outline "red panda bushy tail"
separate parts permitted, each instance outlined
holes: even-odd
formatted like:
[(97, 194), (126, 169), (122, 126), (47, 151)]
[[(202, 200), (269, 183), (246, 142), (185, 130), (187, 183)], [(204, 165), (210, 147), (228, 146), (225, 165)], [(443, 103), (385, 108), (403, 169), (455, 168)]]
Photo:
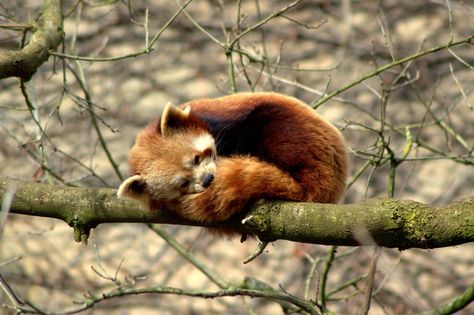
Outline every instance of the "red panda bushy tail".
[(177, 209), (178, 213), (184, 217), (204, 222), (213, 222), (226, 220), (233, 215), (242, 211), (251, 204), (262, 198), (290, 200), (303, 200), (304, 196), (304, 191), (300, 184), (285, 171), (269, 163), (260, 160), (254, 157), (247, 157), (241, 157), (221, 158), (217, 164), (217, 170), (214, 182), (204, 191), (200, 193), (184, 196)]

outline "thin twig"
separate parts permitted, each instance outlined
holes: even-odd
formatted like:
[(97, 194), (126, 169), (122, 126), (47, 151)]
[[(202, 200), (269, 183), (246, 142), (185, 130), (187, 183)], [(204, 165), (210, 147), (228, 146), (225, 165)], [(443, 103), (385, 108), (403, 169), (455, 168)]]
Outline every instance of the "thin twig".
[(328, 280), (329, 271), (331, 270), (333, 261), (334, 261), (335, 255), (337, 251), (337, 246), (331, 246), (328, 252), (324, 269), (322, 273), (320, 281), (319, 294), (319, 298), (321, 307), (323, 311), (324, 312), (328, 312), (326, 304), (327, 296), (326, 288)]
[(258, 247), (256, 251), (247, 257), (245, 258), (243, 263), (246, 264), (252, 261), (262, 253), (268, 244), (270, 242), (264, 241), (260, 241)]
[(111, 153), (108, 147), (108, 145), (103, 136), (100, 127), (98, 123), (97, 118), (92, 106), (93, 102), (92, 103), (91, 97), (80, 62), (76, 60), (76, 65), (78, 69), (79, 73), (78, 74), (70, 68), (70, 69), (75, 76), (85, 96), (86, 102), (90, 115), (92, 123), (96, 132), (102, 148), (104, 151), (111, 165), (119, 179), (123, 181), (124, 177), (120, 171), (118, 165), (113, 158)]
[(370, 309), (371, 299), (375, 281), (375, 277), (377, 262), (380, 256), (381, 252), (381, 247), (377, 246), (374, 249), (374, 250), (369, 270), (367, 277), (367, 282), (363, 298), (363, 304), (361, 308), (360, 307), (358, 315), (367, 315)]
[[(108, 62), (139, 57), (139, 56), (149, 54), (154, 51), (154, 45), (165, 31), (193, 0), (187, 0), (164, 25), (160, 29), (145, 48), (139, 51), (132, 53), (125, 54), (120, 56), (108, 57), (90, 57), (82, 56), (60, 53), (53, 51), (48, 52), (54, 56), (78, 61), (101, 62)], [(148, 38), (146, 35), (145, 43), (148, 44)]]
[(164, 229), (158, 225), (154, 224), (149, 224), (148, 227), (161, 237), (166, 243), (176, 250), (179, 254), (193, 265), (205, 275), (210, 280), (214, 283), (220, 288), (227, 288), (229, 285), (216, 273), (205, 265), (195, 257), (184, 247), (179, 243), (168, 233)]
[(450, 42), (447, 44), (442, 45), (417, 53), (395, 61), (381, 67), (375, 70), (344, 86), (328, 94), (313, 105), (314, 108), (317, 108), (329, 100), (347, 90), (360, 83), (381, 73), (404, 63), (436, 52), (442, 50), (459, 45), (469, 43), (474, 39), (474, 33), (468, 37), (457, 41)]

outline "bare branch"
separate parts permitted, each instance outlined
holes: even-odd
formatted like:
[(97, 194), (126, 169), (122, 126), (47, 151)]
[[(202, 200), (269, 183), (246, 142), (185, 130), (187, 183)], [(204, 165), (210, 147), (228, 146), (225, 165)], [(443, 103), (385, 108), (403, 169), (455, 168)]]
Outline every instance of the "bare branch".
[(431, 54), (438, 51), (446, 49), (463, 44), (470, 43), (474, 38), (474, 34), (471, 34), (470, 36), (457, 41), (451, 41), (447, 44), (439, 46), (419, 52), (415, 54), (396, 60), (377, 69), (363, 76), (357, 80), (353, 81), (347, 85), (332, 92), (319, 99), (316, 103), (312, 104), (313, 108), (317, 108), (326, 102), (334, 97), (368, 79), (378, 75), (383, 72), (409, 61)]
[[(413, 247), (422, 248), (435, 248), (456, 245), (474, 241), (474, 197), (444, 206), (432, 206), (412, 201), (404, 201), (387, 198), (372, 199), (362, 203), (342, 205), (273, 201), (260, 202), (251, 208), (245, 220), (238, 218), (217, 224), (209, 224), (182, 219), (170, 210), (152, 211), (146, 210), (134, 201), (117, 198), (114, 189), (96, 189), (48, 185), (26, 182), (13, 182), (18, 187), (9, 212), (21, 214), (56, 218), (64, 221), (75, 229), (76, 240), (86, 242), (90, 229), (102, 223), (133, 222), (172, 224), (212, 227), (222, 227), (256, 235), (263, 241), (274, 241), (280, 239), (319, 244), (355, 246), (360, 245), (353, 232), (364, 227), (379, 246), (404, 249)], [(0, 179), (0, 194), (4, 195), (9, 185), (7, 181)]]
[(0, 79), (6, 78), (12, 76), (16, 76), (28, 81), (39, 67), (48, 59), (50, 55), (49, 51), (57, 49), (62, 41), (64, 35), (63, 30), (63, 21), (60, 0), (44, 0), (44, 10), (42, 16), (42, 23), (31, 36), (28, 44), (19, 51), (8, 51), (0, 54)]

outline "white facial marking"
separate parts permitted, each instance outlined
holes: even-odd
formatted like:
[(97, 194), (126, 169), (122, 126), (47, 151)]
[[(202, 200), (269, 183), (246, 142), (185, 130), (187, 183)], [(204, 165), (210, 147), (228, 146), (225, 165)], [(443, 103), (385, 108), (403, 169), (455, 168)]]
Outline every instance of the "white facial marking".
[(215, 151), (215, 142), (213, 137), (209, 134), (203, 134), (195, 139), (193, 143), (194, 146), (197, 151), (202, 152), (210, 148), (211, 148), (214, 153)]

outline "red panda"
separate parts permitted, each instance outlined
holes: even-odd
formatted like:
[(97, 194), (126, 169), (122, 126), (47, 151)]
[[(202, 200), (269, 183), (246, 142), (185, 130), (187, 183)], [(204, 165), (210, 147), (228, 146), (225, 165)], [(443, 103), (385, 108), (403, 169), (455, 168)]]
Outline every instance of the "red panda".
[(335, 127), (302, 102), (292, 97), (275, 93), (241, 93), (213, 99), (199, 99), (183, 104), (176, 108), (168, 104), (160, 117), (139, 133), (136, 142), (129, 155), (129, 163), (132, 176), (123, 182), (119, 188), (118, 195), (140, 200), (152, 210), (166, 206), (185, 218), (210, 223), (226, 220), (235, 214), (240, 213), (253, 203), (261, 199), (277, 199), (293, 201), (328, 203), (337, 203), (344, 192), (347, 169), (347, 154), (343, 137)]

